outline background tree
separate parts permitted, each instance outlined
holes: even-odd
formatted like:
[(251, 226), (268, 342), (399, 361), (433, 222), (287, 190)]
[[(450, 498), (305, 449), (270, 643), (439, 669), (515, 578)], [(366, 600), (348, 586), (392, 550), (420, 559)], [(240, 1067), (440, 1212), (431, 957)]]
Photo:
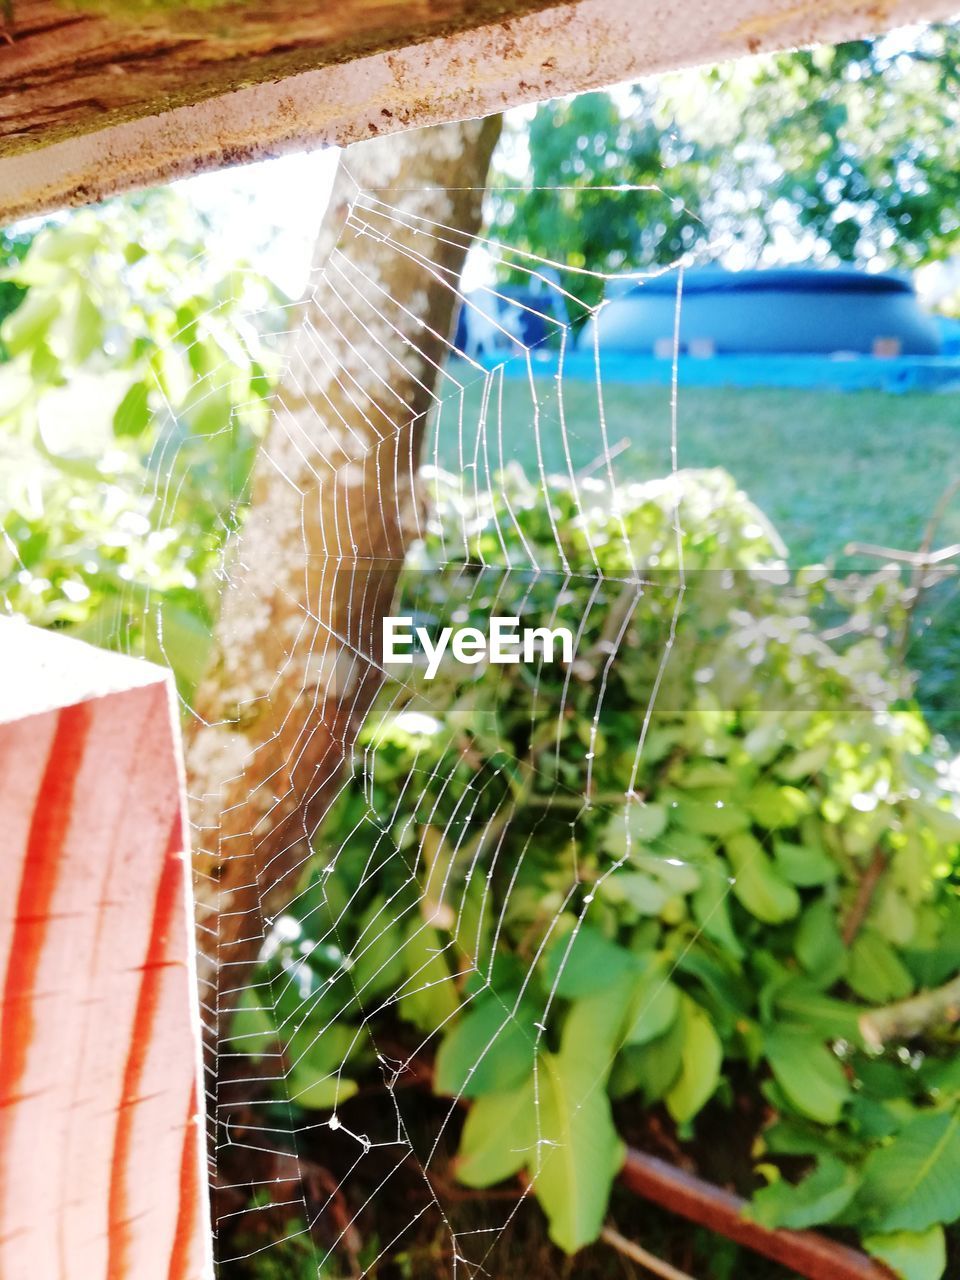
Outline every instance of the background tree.
[[(697, 213), (704, 193), (701, 183), (714, 160), (708, 149), (688, 141), (666, 125), (655, 90), (638, 84), (621, 93), (590, 93), (544, 103), (528, 121), (515, 121), (491, 185), (492, 231), (512, 250), (529, 252), (575, 268), (612, 272), (669, 264), (701, 241), (706, 230)], [(575, 293), (589, 306), (602, 296), (602, 282), (579, 276)], [(636, 187), (612, 199), (610, 187)], [(526, 168), (525, 179), (517, 185), (517, 168)]]
[[(527, 125), (518, 123), (493, 186), (493, 227), (506, 243), (578, 267), (608, 271), (643, 269), (673, 260), (696, 247), (739, 264), (801, 259), (887, 267), (916, 265), (949, 257), (956, 250), (960, 225), (960, 100), (957, 95), (960, 30), (954, 25), (938, 25), (881, 38), (764, 57), (666, 76), (631, 88), (546, 103)], [(623, 185), (654, 188), (612, 201), (602, 188)]]
[(24, 255), (18, 234), (4, 275), (21, 300), (0, 327), (0, 341), (9, 357), (0, 367), (0, 586), (7, 610), (24, 613), (39, 625), (67, 627), (82, 638), (170, 663), (187, 698), (204, 668), (209, 634), (219, 603), (218, 567), (224, 540), (243, 506), (254, 450), (269, 418), (268, 396), (279, 366), (272, 332), (281, 317), (279, 293), (263, 276), (216, 253), (203, 222), (180, 196), (162, 189), (75, 213), (32, 234)]
[[(197, 719), (188, 737), (188, 784), (195, 806), (201, 988), (208, 1011), (217, 1009), (220, 993), (240, 987), (259, 951), (274, 903), (285, 903), (309, 853), (309, 839), (339, 785), (340, 767), (382, 679), (374, 644), (378, 617), (389, 606), (407, 543), (418, 528), (412, 479), (452, 321), (463, 259), (480, 222), (487, 167), (501, 127), (497, 117), (380, 139), (351, 150), (337, 177), (316, 252), (315, 268), (326, 268), (303, 310), (253, 482), (250, 509), (235, 554), (215, 638), (213, 663), (196, 696)], [(376, 193), (357, 213), (351, 206), (361, 192)]]

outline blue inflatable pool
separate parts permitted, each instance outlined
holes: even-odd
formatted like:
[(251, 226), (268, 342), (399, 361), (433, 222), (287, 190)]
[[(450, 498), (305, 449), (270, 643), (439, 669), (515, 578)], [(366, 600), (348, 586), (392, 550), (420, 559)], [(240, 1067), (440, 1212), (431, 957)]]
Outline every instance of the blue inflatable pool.
[[(733, 272), (714, 267), (689, 269), (684, 273), (679, 326), (681, 351), (697, 354), (831, 354), (835, 353), (935, 356), (941, 349), (941, 336), (933, 319), (921, 310), (911, 281), (894, 273), (871, 274), (853, 269), (782, 268)], [(671, 272), (633, 286), (604, 305), (584, 331), (582, 341), (592, 344), (595, 324), (604, 350), (651, 354), (673, 343), (679, 274)]]

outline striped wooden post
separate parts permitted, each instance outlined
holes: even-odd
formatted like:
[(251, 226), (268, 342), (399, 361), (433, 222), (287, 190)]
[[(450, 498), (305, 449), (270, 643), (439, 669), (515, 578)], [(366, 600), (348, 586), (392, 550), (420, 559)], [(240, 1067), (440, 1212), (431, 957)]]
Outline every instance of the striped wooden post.
[(199, 1036), (186, 865), (185, 811), (178, 726), (169, 677), (162, 669), (0, 618), (0, 975), (0, 1275), (6, 1280), (204, 1280), (212, 1274), (201, 1109)]

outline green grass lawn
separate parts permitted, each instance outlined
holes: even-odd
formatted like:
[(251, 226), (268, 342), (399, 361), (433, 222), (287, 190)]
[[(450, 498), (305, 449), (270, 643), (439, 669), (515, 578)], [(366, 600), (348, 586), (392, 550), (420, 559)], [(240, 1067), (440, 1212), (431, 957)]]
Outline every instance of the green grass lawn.
[[(935, 505), (950, 480), (960, 473), (960, 395), (940, 394), (693, 388), (680, 388), (677, 407), (678, 464), (682, 467), (724, 467), (774, 523), (787, 545), (792, 567), (828, 560), (841, 568), (880, 562), (851, 561), (843, 552), (851, 540), (916, 550)], [(587, 382), (566, 381), (561, 402), (554, 382), (537, 382), (537, 413), (528, 382), (516, 379), (503, 382), (502, 402), (491, 396), (486, 419), (487, 459), (492, 470), (502, 458), (519, 461), (530, 473), (538, 467), (538, 447), (546, 472), (567, 471), (567, 454), (575, 472), (603, 460), (603, 437), (595, 385)], [(629, 480), (661, 476), (670, 469), (671, 409), (669, 388), (610, 383), (603, 388), (603, 406), (607, 443), (618, 451), (612, 463), (615, 478)], [(952, 583), (929, 596), (918, 618), (918, 636), (910, 656), (921, 671), (920, 698), (934, 724), (960, 743), (960, 589)], [(482, 381), (469, 377), (462, 413), (457, 396), (445, 399), (437, 441), (436, 460), (453, 471), (484, 456), (477, 446), (476, 424), (482, 411)], [(935, 545), (960, 542), (960, 496), (956, 497), (940, 525)], [(462, 365), (451, 371), (470, 374)]]

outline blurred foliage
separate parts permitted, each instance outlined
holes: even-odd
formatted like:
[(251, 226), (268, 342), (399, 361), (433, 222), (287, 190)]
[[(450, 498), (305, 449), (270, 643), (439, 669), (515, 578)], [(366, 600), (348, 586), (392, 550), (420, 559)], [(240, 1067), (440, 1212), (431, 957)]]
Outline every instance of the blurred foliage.
[(776, 57), (762, 65), (754, 93), (744, 95), (741, 127), (744, 139), (762, 129), (783, 172), (760, 190), (760, 216), (772, 218), (778, 202), (785, 199), (797, 210), (800, 226), (814, 233), (820, 246), (840, 260), (911, 266), (953, 254), (960, 230), (960, 140), (957, 133), (960, 42), (960, 29), (954, 24), (917, 29), (909, 44), (899, 35)]
[[(436, 1047), (435, 1089), (470, 1102), (454, 1173), (478, 1189), (526, 1174), (548, 1218), (552, 1240), (570, 1253), (597, 1237), (623, 1150), (611, 1107), (660, 1108), (680, 1139), (695, 1139), (700, 1112), (719, 1108), (738, 1129), (754, 1115), (755, 1216), (773, 1226), (847, 1225), (911, 1280), (936, 1280), (943, 1273), (943, 1225), (960, 1218), (960, 1091), (955, 1030), (935, 1026), (921, 1042), (868, 1050), (859, 1017), (960, 972), (960, 779), (927, 729), (883, 643), (905, 610), (902, 586), (886, 572), (832, 580), (821, 570), (788, 574), (777, 533), (721, 470), (621, 487), (614, 505), (604, 484), (581, 480), (579, 499), (568, 482), (551, 481), (548, 508), (518, 470), (505, 476), (494, 498), (467, 499), (457, 478), (437, 475), (435, 527), (408, 560), (398, 611), (433, 629), (453, 619), (486, 632), (490, 613), (519, 616), (522, 626), (565, 625), (580, 633), (574, 663), (470, 667), (447, 661), (434, 681), (388, 687), (360, 738), (362, 769), (317, 838), (317, 854), (277, 931), (266, 967), (277, 1005), (267, 1012), (253, 987), (231, 1027), (235, 1048), (258, 1056), (283, 1046), (286, 1096), (305, 1109), (341, 1108), (388, 1043), (391, 1060)], [(825, 640), (819, 616), (873, 615), (841, 652)]]
[[(683, 386), (679, 390), (678, 447), (686, 468), (724, 468), (776, 526), (787, 545), (789, 566), (838, 565), (838, 571), (879, 566), (877, 559), (848, 557), (844, 548), (854, 541), (914, 551), (924, 543), (946, 488), (959, 474), (956, 397), (949, 394), (854, 392), (828, 390)], [(561, 382), (541, 376), (534, 382), (539, 430), (534, 424), (530, 388), (524, 378), (506, 377), (498, 393), (498, 413), (513, 429), (503, 434), (503, 462), (518, 462), (532, 476), (542, 467), (548, 475), (598, 467), (604, 452), (597, 428), (597, 388), (592, 380), (568, 378)], [(918, 673), (916, 695), (928, 723), (960, 747), (960, 578), (956, 575), (923, 595), (911, 617), (908, 665)], [(608, 380), (603, 386), (603, 409), (616, 452), (612, 466), (618, 484), (667, 474), (671, 468), (670, 393), (666, 387)], [(443, 428), (429, 451), (441, 467), (456, 472), (463, 459), (461, 432)], [(952, 496), (932, 533), (934, 549), (960, 543), (960, 495)], [(480, 378), (464, 387), (464, 423), (484, 422), (486, 387)]]
[[(580, 271), (614, 272), (668, 265), (702, 242), (707, 230), (697, 213), (706, 190), (702, 180), (717, 161), (708, 144), (691, 143), (665, 124), (654, 89), (641, 85), (631, 88), (625, 105), (621, 95), (588, 93), (543, 104), (529, 121), (506, 133), (501, 153), (509, 162), (495, 167), (491, 181), (491, 233), (502, 245), (506, 277), (529, 283), (525, 252), (578, 271), (574, 295), (590, 306), (601, 300), (604, 282)], [(529, 150), (529, 165), (519, 186), (509, 164), (511, 142)], [(611, 187), (626, 188), (612, 197)], [(575, 324), (583, 316), (571, 314)]]
[(276, 321), (277, 298), (266, 280), (236, 266), (225, 267), (208, 251), (202, 221), (172, 192), (157, 192), (76, 214), (37, 232), (20, 260), (7, 261), (3, 283), (25, 292), (0, 329), (9, 358), (0, 369), (0, 588), (7, 608), (43, 625), (66, 627), (86, 638), (170, 662), (186, 693), (201, 672), (219, 593), (213, 580), (224, 544), (243, 502), (255, 447), (268, 419), (270, 385), (279, 361), (264, 335)]
[[(762, 261), (772, 245), (778, 258), (813, 260), (910, 267), (954, 254), (960, 230), (960, 25), (933, 25), (874, 39), (725, 63), (709, 69), (674, 73), (629, 89), (552, 101), (538, 108), (531, 122), (517, 123), (492, 188), (492, 234), (505, 244), (573, 267), (597, 271), (648, 270), (696, 247), (746, 263)], [(577, 289), (590, 303), (600, 300), (602, 282), (586, 280)], [(603, 188), (622, 186), (644, 188), (612, 200)]]
[[(33, 240), (35, 232), (33, 230), (5, 229), (0, 231), (0, 263), (7, 265), (21, 261)], [(18, 306), (25, 294), (25, 287), (4, 276), (0, 278), (0, 324), (10, 312)], [(0, 362), (8, 358), (8, 353), (0, 336)]]

